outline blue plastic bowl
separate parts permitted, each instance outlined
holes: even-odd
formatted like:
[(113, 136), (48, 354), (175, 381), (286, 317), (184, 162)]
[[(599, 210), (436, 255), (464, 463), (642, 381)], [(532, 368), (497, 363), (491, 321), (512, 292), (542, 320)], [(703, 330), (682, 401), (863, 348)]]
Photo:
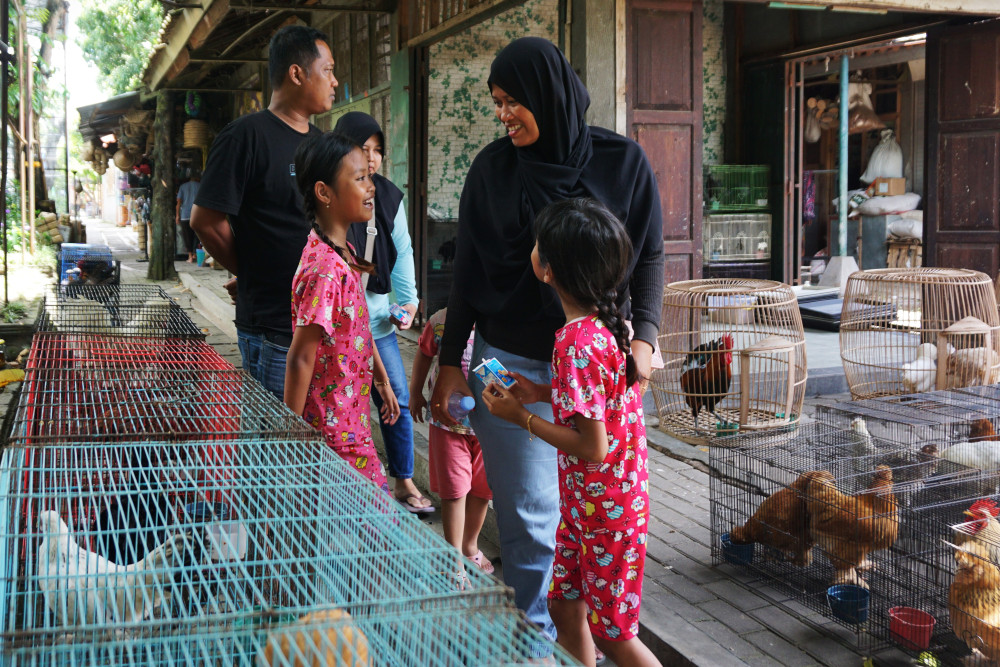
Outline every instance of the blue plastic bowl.
[(870, 591), (859, 586), (846, 584), (831, 586), (827, 591), (827, 600), (834, 617), (846, 623), (853, 624), (865, 623), (867, 619), (870, 597)]
[(185, 505), (185, 513), (187, 518), (194, 523), (205, 523), (228, 520), (230, 516), (230, 507), (227, 503), (219, 502), (196, 502)]
[(720, 538), (723, 558), (726, 562), (737, 565), (749, 565), (754, 561), (755, 543), (743, 544), (734, 544), (730, 541), (729, 532), (722, 534)]

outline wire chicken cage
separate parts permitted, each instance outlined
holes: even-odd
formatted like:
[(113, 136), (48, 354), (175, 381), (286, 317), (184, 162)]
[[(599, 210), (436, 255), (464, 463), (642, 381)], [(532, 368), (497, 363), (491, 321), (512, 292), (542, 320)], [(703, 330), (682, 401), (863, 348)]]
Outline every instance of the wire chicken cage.
[(705, 215), (703, 223), (703, 245), (704, 257), (713, 262), (727, 262), (741, 260), (764, 260), (770, 258), (770, 244), (771, 215), (764, 213), (741, 213), (737, 214), (719, 214)]
[(943, 449), (949, 445), (987, 435), (987, 431), (976, 433), (973, 425), (977, 423), (985, 429), (994, 429), (1000, 422), (1000, 393), (995, 399), (987, 395), (998, 392), (998, 387), (986, 386), (957, 390), (932, 391), (918, 394), (900, 395), (841, 402), (830, 405), (820, 404), (816, 406), (816, 419), (836, 427), (847, 428), (858, 416), (864, 420), (867, 431), (876, 439), (885, 439), (893, 442), (934, 443)]
[[(760, 433), (731, 436), (730, 446), (711, 448), (711, 519), (714, 563), (732, 563), (784, 592), (783, 602), (798, 601), (855, 630), (858, 646), (873, 652), (890, 645), (892, 621), (889, 610), (895, 607), (926, 608), (940, 589), (941, 561), (928, 559), (940, 550), (940, 535), (907, 520), (917, 508), (938, 506), (962, 498), (976, 498), (981, 473), (914, 449), (909, 443), (874, 442), (858, 436), (858, 432), (815, 423), (800, 427), (795, 433)], [(844, 613), (828, 596), (846, 586), (869, 599), (863, 619)]]
[(69, 287), (64, 286), (44, 296), (42, 311), (37, 327), (38, 332), (81, 333), (154, 337), (193, 338), (204, 339), (206, 335), (191, 319), (183, 309), (157, 285), (74, 285)]
[[(506, 664), (521, 664), (538, 655), (553, 654), (559, 665), (571, 663), (512, 609), (511, 591), (474, 567), (465, 568), (460, 554), (345, 463), (314, 434), (312, 440), (236, 440), (219, 450), (212, 441), (83, 444), (5, 449), (0, 498), (12, 511), (0, 514), (0, 579), (4, 602), (0, 610), (0, 640), (5, 661), (15, 664), (255, 664), (321, 664), (327, 651), (354, 651), (358, 661), (335, 664), (495, 664), (493, 656), (507, 656)], [(359, 662), (362, 640), (372, 662)], [(126, 544), (125, 555), (106, 546)], [(321, 613), (337, 607), (350, 615)], [(470, 634), (454, 635), (456, 627), (467, 628)], [(259, 662), (271, 646), (269, 662)]]
[(668, 285), (664, 290), (661, 333), (657, 339), (666, 366), (653, 372), (651, 382), (660, 428), (682, 440), (704, 445), (711, 437), (738, 431), (793, 427), (798, 422), (804, 397), (806, 377), (806, 357), (804, 332), (795, 297), (788, 285), (766, 280), (717, 279), (684, 281)]
[(910, 269), (881, 269), (858, 272), (849, 277), (845, 292), (840, 329), (841, 356), (852, 397), (857, 399), (994, 383), (1000, 380), (1000, 319), (992, 282), (986, 274), (966, 269), (914, 268)]
[(60, 285), (77, 287), (87, 285), (91, 286), (102, 285), (117, 285), (120, 279), (120, 263), (114, 260), (113, 253), (108, 245), (72, 243), (62, 243), (60, 250)]

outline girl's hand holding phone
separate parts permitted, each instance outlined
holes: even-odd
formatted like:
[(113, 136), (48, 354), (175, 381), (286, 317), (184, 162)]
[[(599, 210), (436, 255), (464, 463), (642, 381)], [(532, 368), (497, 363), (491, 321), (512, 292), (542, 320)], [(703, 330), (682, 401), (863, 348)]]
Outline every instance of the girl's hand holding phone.
[(384, 384), (377, 382), (374, 383), (375, 388), (383, 400), (383, 404), (380, 410), (380, 414), (385, 422), (390, 425), (395, 424), (400, 415), (400, 409), (398, 400), (389, 382), (385, 380)]

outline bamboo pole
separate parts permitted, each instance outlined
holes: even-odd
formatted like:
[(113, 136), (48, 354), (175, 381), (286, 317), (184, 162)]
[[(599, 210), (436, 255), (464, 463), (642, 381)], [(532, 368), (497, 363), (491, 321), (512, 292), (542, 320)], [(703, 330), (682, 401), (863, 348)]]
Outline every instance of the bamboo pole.
[(19, 134), (20, 144), (17, 152), (19, 167), (19, 181), (21, 212), (20, 221), (22, 238), (21, 243), (21, 264), (25, 265), (26, 243), (23, 237), (27, 220), (27, 194), (26, 179), (27, 145), (25, 127), (25, 92), (26, 88), (25, 63), (26, 46), (25, 48), (26, 22), (23, 11), (20, 11), (18, 19), (18, 83)]
[(28, 171), (28, 196), (30, 227), (30, 251), (33, 257), (36, 253), (35, 230), (35, 212), (36, 208), (35, 193), (35, 139), (33, 129), (33, 117), (34, 113), (32, 100), (33, 92), (33, 55), (29, 46), (27, 50), (26, 75), (26, 82), (27, 96), (25, 101), (27, 111), (26, 116)]

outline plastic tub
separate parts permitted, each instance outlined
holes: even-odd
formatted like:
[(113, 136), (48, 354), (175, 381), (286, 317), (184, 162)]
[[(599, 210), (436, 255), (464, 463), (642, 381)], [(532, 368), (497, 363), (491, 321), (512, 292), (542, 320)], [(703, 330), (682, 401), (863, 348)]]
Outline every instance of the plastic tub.
[(754, 559), (755, 543), (743, 544), (735, 544), (730, 541), (728, 532), (721, 535), (720, 539), (723, 557), (726, 562), (737, 565), (748, 565), (752, 563)]
[(928, 648), (936, 621), (932, 615), (924, 611), (909, 607), (894, 607), (889, 609), (890, 623), (890, 637), (904, 648), (912, 650), (923, 650)]
[(827, 591), (827, 600), (834, 617), (846, 623), (853, 624), (865, 623), (867, 619), (870, 597), (870, 591), (857, 585), (845, 585), (830, 586)]

